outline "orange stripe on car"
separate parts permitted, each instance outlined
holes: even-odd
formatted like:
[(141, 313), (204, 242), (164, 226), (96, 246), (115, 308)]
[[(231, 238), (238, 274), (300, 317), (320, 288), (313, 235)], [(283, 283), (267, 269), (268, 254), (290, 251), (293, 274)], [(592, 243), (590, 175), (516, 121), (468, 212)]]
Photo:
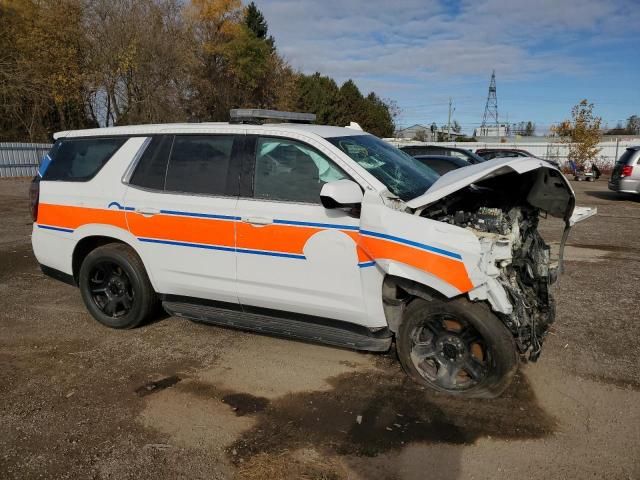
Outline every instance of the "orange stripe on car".
[(84, 225), (91, 224), (105, 224), (115, 226), (126, 230), (127, 227), (124, 210), (111, 210), (83, 207), (40, 203), (38, 209), (38, 216), (37, 221), (39, 224), (50, 225), (72, 229), (76, 229)]
[[(137, 237), (149, 238), (272, 252), (301, 255), (308, 240), (317, 233), (326, 229), (319, 227), (295, 226), (283, 224), (273, 224), (257, 227), (243, 222), (186, 216), (158, 214), (149, 217), (130, 211), (118, 210), (48, 204), (39, 205), (38, 223), (71, 229), (75, 229), (86, 224), (105, 224), (128, 230)], [(357, 230), (341, 230), (356, 242), (359, 263), (380, 259), (387, 259), (400, 262), (422, 270), (442, 279), (462, 292), (466, 292), (474, 288), (464, 265), (460, 259), (438, 254), (427, 250), (385, 239), (362, 235)]]
[(463, 262), (458, 260), (420, 249), (379, 238), (374, 238), (366, 236), (360, 236), (359, 245), (367, 254), (376, 259), (386, 259), (401, 262), (427, 272), (443, 280), (456, 288), (461, 292), (466, 292), (472, 289), (473, 285), (469, 277)]
[(130, 232), (137, 237), (142, 237), (223, 246), (235, 247), (235, 227), (233, 221), (218, 220), (214, 219), (186, 217), (158, 214), (149, 217), (133, 212), (126, 212)]

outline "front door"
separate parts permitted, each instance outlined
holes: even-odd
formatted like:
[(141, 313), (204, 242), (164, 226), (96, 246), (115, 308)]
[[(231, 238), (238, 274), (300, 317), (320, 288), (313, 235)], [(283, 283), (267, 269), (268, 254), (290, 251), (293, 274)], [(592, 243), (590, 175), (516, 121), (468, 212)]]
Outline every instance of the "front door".
[(235, 228), (240, 156), (236, 153), (244, 137), (238, 134), (223, 133), (218, 135), (161, 135), (152, 138), (130, 179), (125, 200), (126, 216), (129, 230), (138, 240), (141, 255), (157, 290), (161, 293), (201, 298), (238, 304), (236, 289)]
[(366, 325), (367, 319), (364, 293), (367, 283), (365, 270), (375, 269), (372, 262), (359, 256), (356, 247), (359, 219), (351, 213), (338, 209), (325, 209), (320, 202), (320, 191), (323, 183), (348, 177), (329, 157), (305, 142), (285, 138), (261, 136), (250, 137), (248, 141), (255, 141), (253, 158), (254, 164), (251, 186), (252, 198), (239, 198), (237, 208), (238, 221), (236, 238), (238, 295), (243, 308), (259, 307), (335, 319)]

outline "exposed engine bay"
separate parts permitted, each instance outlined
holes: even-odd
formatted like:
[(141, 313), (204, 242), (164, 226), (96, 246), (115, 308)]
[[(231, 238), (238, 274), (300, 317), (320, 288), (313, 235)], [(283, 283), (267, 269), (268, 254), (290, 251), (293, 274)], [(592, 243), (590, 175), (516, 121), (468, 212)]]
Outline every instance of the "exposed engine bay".
[[(482, 251), (481, 267), (489, 278), (489, 282), (497, 282), (503, 289), (488, 289), (485, 297), (482, 292), (470, 294), (471, 300), (488, 300), (494, 310), (514, 336), (520, 353), (534, 361), (538, 359), (544, 339), (555, 318), (555, 306), (550, 287), (558, 277), (558, 264), (551, 262), (549, 246), (545, 242), (537, 230), (541, 210), (530, 205), (526, 199), (534, 176), (520, 175), (517, 181), (509, 181), (510, 174), (474, 184), (429, 206), (421, 212), (422, 216), (471, 230), (480, 240)], [(506, 298), (492, 297), (488, 290), (498, 290), (506, 292)]]

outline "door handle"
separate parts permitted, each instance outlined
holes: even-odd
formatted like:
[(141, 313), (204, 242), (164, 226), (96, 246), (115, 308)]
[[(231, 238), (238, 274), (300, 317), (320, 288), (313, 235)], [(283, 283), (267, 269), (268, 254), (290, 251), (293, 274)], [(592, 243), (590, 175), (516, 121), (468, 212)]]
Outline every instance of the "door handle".
[(273, 223), (273, 219), (264, 217), (242, 217), (242, 222), (243, 222), (255, 225), (268, 225)]
[(160, 213), (160, 209), (148, 208), (143, 207), (135, 210), (137, 214), (138, 213), (146, 217), (150, 217), (152, 216)]

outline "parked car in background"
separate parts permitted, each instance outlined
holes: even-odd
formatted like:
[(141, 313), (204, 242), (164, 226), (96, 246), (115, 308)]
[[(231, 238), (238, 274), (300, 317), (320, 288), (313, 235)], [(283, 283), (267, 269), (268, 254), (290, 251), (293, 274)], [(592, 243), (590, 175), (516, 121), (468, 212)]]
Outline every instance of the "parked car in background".
[(559, 165), (557, 161), (541, 158), (523, 149), (497, 148), (482, 148), (476, 150), (475, 153), (486, 160), (491, 160), (497, 158), (523, 158), (527, 157), (532, 158), (538, 158), (547, 162), (559, 168)]
[(490, 160), (496, 158), (508, 158), (527, 157), (531, 157), (536, 158), (536, 156), (526, 150), (520, 149), (485, 148), (483, 149), (476, 149), (475, 154), (485, 159), (486, 160)]
[(413, 145), (401, 147), (399, 148), (413, 157), (426, 155), (433, 156), (446, 156), (459, 158), (468, 162), (471, 164), (481, 163), (485, 161), (486, 159), (466, 149), (460, 148), (435, 145), (423, 145), (419, 146)]
[(616, 163), (608, 184), (609, 189), (621, 193), (627, 193), (640, 194), (640, 144), (626, 149)]
[(419, 155), (414, 158), (420, 162), (433, 170), (440, 175), (443, 175), (452, 170), (471, 165), (468, 161), (462, 159), (454, 156), (430, 155)]

